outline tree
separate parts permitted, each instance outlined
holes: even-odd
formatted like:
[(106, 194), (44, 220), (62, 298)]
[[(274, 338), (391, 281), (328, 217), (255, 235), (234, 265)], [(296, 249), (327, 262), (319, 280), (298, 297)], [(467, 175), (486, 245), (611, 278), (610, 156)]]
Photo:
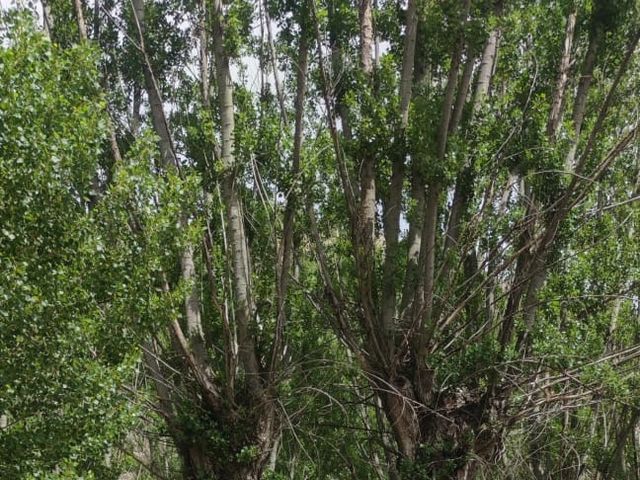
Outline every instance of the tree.
[[(4, 373), (15, 397), (1, 396), (9, 456), (22, 459), (10, 472), (17, 478), (41, 475), (108, 475), (137, 463), (151, 478), (220, 479), (303, 478), (605, 478), (629, 475), (635, 456), (638, 337), (636, 224), (638, 220), (637, 105), (638, 6), (630, 1), (503, 2), (499, 1), (394, 2), (363, 0), (221, 2), (48, 0), (43, 9), (50, 41), (11, 23), (3, 53), (6, 96), (0, 119), (8, 125), (0, 151), (7, 177), (1, 181), (8, 276), (18, 278), (14, 266), (62, 272), (58, 281), (36, 273), (22, 279), (30, 293), (8, 289), (1, 310), (10, 314), (0, 348), (12, 359)], [(44, 342), (46, 355), (60, 360), (39, 367), (47, 383), (18, 365), (41, 354), (22, 339), (33, 329)], [(35, 297), (48, 304), (42, 316), (26, 304)], [(51, 439), (64, 429), (66, 441), (51, 449)], [(83, 400), (97, 398), (96, 411), (82, 410)], [(40, 412), (35, 397), (50, 400)], [(37, 246), (51, 235), (46, 251)]]
[[(96, 266), (95, 255), (100, 255), (100, 231), (85, 214), (91, 195), (91, 180), (105, 135), (104, 101), (97, 83), (96, 52), (83, 46), (63, 51), (35, 32), (30, 18), (15, 13), (2, 16), (2, 47), (0, 51), (0, 145), (1, 273), (3, 280), (0, 290), (0, 351), (4, 359), (0, 368), (0, 409), (2, 413), (0, 467), (5, 478), (35, 478), (56, 468), (58, 478), (74, 478), (93, 462), (101, 462), (105, 442), (112, 442), (129, 423), (133, 413), (118, 386), (129, 377), (134, 357), (131, 345), (113, 345), (109, 337), (114, 326), (105, 324), (95, 278), (89, 272)], [(103, 290), (115, 287), (112, 274), (100, 280)]]
[[(135, 49), (120, 67), (134, 86), (134, 96), (144, 90), (148, 100), (151, 126), (158, 137), (160, 160), (157, 165), (158, 179), (170, 190), (190, 187), (185, 197), (170, 205), (182, 236), (177, 257), (171, 257), (180, 267), (162, 262), (156, 267), (154, 284), (164, 293), (166, 327), (141, 342), (148, 374), (154, 383), (158, 410), (182, 460), (184, 478), (257, 478), (262, 476), (279, 438), (282, 420), (275, 394), (285, 380), (295, 352), (284, 334), (289, 314), (303, 314), (309, 307), (293, 305), (289, 299), (295, 228), (294, 192), (288, 196), (288, 206), (279, 215), (265, 199), (266, 189), (258, 171), (248, 181), (243, 170), (253, 161), (255, 146), (250, 138), (238, 145), (235, 140), (255, 125), (260, 129), (269, 128), (274, 114), (265, 110), (266, 121), (256, 120), (257, 107), (247, 91), (240, 90), (245, 118), (236, 128), (234, 87), (230, 74), (230, 63), (240, 47), (239, 36), (247, 30), (251, 15), (245, 3), (229, 10), (218, 2), (210, 10), (203, 4), (195, 14), (200, 31), (200, 78), (186, 79), (185, 88), (199, 83), (201, 98), (184, 97), (185, 111), (194, 110), (196, 119), (207, 122), (213, 116), (220, 124), (220, 144), (213, 137), (196, 138), (190, 138), (189, 120), (168, 116), (164, 98), (172, 66), (182, 59), (156, 49), (158, 30), (168, 5), (134, 2), (122, 11), (128, 23), (125, 33), (127, 46)], [(294, 141), (296, 145), (290, 153), (293, 176), (299, 167), (307, 52), (303, 42), (299, 48)], [(245, 226), (244, 202), (256, 207), (256, 215), (269, 220), (262, 230), (255, 229), (255, 241), (265, 260), (253, 258)], [(147, 237), (154, 234), (154, 226), (138, 218), (140, 205), (126, 208), (132, 218), (129, 235)], [(217, 107), (209, 104), (209, 46), (213, 52)], [(75, 3), (75, 17), (81, 42), (88, 40), (83, 4)], [(63, 13), (65, 5), (52, 5), (53, 18), (65, 18)], [(270, 224), (281, 217), (284, 225), (281, 236)], [(206, 280), (208, 293), (204, 299), (196, 285)], [(109, 178), (101, 188), (108, 198), (112, 188)], [(70, 31), (68, 26), (54, 26), (53, 33)], [(177, 34), (175, 45), (184, 47), (184, 38)], [(201, 177), (191, 177), (194, 170), (204, 169)], [(105, 167), (116, 172), (121, 168), (116, 164)], [(182, 307), (176, 311), (175, 302), (182, 297)], [(197, 125), (196, 137), (202, 135), (202, 125)], [(137, 330), (138, 339), (145, 336), (145, 330)], [(120, 301), (124, 303), (136, 300), (125, 296)]]
[[(472, 478), (482, 464), (498, 460), (506, 433), (525, 413), (559, 401), (568, 409), (579, 407), (579, 400), (601, 395), (603, 389), (570, 377), (594, 362), (618, 365), (636, 358), (626, 347), (610, 352), (602, 348), (566, 351), (560, 356), (572, 366), (551, 363), (546, 328), (560, 320), (543, 309), (549, 298), (569, 299), (547, 279), (560, 277), (585, 247), (575, 237), (580, 222), (588, 224), (599, 182), (629, 167), (628, 147), (637, 139), (638, 125), (623, 120), (638, 106), (622, 92), (632, 90), (636, 78), (629, 74), (639, 37), (636, 10), (632, 4), (528, 4), (508, 6), (502, 2), (426, 4), (408, 1), (403, 39), (391, 36), (391, 53), (381, 59), (373, 82), (367, 81), (369, 61), (347, 73), (330, 75), (322, 57), (326, 44), (317, 14), (319, 67), (338, 173), (332, 186), (344, 204), (338, 215), (319, 219), (341, 239), (328, 250), (326, 239), (316, 235), (316, 254), (334, 318), (334, 329), (351, 350), (381, 401), (399, 449), (401, 467), (409, 478)], [(360, 29), (341, 30), (340, 1), (328, 5), (329, 44), (340, 56), (349, 55), (350, 35), (367, 30), (368, 20), (360, 16)], [(606, 279), (599, 275), (598, 297), (622, 298), (630, 284)], [(578, 286), (577, 296), (590, 295), (594, 287), (588, 281)], [(598, 315), (594, 309), (578, 321), (585, 327)], [(369, 54), (369, 39), (360, 38), (361, 58)], [(614, 190), (626, 196), (634, 187), (617, 185)], [(396, 101), (392, 82), (399, 78)], [(550, 28), (547, 19), (563, 19)], [(633, 271), (624, 269), (623, 277), (630, 279)], [(557, 335), (568, 327), (561, 320)], [(334, 126), (338, 117), (342, 126), (340, 133)], [(546, 392), (550, 398), (539, 400), (540, 392)]]

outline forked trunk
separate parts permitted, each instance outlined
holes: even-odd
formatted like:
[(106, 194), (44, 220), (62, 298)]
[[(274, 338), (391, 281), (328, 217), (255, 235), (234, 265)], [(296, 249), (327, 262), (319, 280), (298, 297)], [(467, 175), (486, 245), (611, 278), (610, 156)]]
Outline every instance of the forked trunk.
[[(429, 395), (430, 398), (422, 398), (417, 395), (413, 385), (406, 377), (399, 376), (393, 381), (379, 382), (378, 387), (386, 415), (399, 451), (397, 468), (403, 479), (412, 479), (422, 474), (437, 480), (461, 479), (473, 480), (483, 462), (494, 461), (499, 454), (501, 445), (501, 431), (487, 427), (497, 418), (501, 405), (495, 402), (487, 408), (480, 399), (466, 391), (442, 392), (437, 395)], [(415, 389), (430, 390), (429, 384), (432, 380), (429, 373), (425, 373), (424, 378), (413, 381), (427, 384)]]

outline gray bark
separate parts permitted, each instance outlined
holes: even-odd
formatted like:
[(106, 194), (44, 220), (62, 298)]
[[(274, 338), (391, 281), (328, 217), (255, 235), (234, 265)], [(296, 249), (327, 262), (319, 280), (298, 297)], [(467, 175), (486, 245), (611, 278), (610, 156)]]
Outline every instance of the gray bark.
[[(460, 225), (463, 215), (466, 210), (469, 199), (468, 191), (472, 186), (473, 175), (472, 170), (473, 166), (472, 159), (457, 176), (453, 200), (451, 205), (447, 230), (444, 247), (445, 253), (457, 244), (460, 232)], [(495, 68), (500, 33), (498, 29), (493, 29), (486, 42), (481, 59), (472, 106), (471, 117), (476, 116), (484, 103), (489, 92), (492, 74)], [(452, 122), (454, 127), (458, 125), (459, 119), (454, 116)], [(446, 276), (448, 262), (445, 258), (446, 263), (443, 272)]]
[(577, 13), (574, 11), (568, 15), (565, 33), (565, 37), (562, 56), (560, 62), (557, 81), (553, 96), (552, 103), (547, 126), (547, 134), (550, 138), (554, 138), (559, 124), (562, 117), (562, 112), (565, 102), (565, 93), (569, 78), (569, 73), (571, 65), (571, 56)]
[(475, 93), (473, 103), (473, 114), (476, 114), (483, 104), (485, 99), (489, 92), (492, 74), (494, 67), (497, 53), (498, 41), (500, 33), (498, 29), (493, 29), (490, 34), (485, 45), (479, 70)]
[(359, 14), (360, 20), (360, 59), (363, 70), (366, 74), (370, 74), (373, 69), (372, 49), (373, 41), (372, 0), (360, 0)]
[(250, 324), (255, 309), (251, 283), (251, 271), (248, 242), (245, 234), (243, 209), (238, 190), (239, 186), (237, 179), (239, 168), (235, 155), (235, 129), (233, 95), (233, 84), (229, 64), (229, 58), (225, 52), (224, 39), (224, 21), (223, 4), (221, 0), (213, 0), (213, 37), (216, 72), (216, 79), (218, 90), (218, 106), (221, 123), (221, 158), (224, 169), (222, 187), (222, 194), (226, 212), (226, 226), (231, 266), (233, 291), (238, 337), (239, 356), (249, 390), (256, 400), (263, 397), (263, 387), (253, 337), (250, 331)]
[(74, 0), (74, 5), (76, 13), (76, 17), (78, 28), (79, 34), (81, 41), (86, 41), (88, 38), (86, 25), (84, 17), (83, 9), (81, 0)]
[(300, 41), (297, 64), (295, 110), (294, 140), (291, 167), (291, 176), (294, 180), (289, 192), (284, 215), (283, 238), (279, 247), (277, 274), (277, 310), (276, 329), (272, 353), (271, 367), (272, 377), (274, 376), (281, 358), (284, 348), (284, 331), (286, 320), (286, 301), (293, 262), (294, 246), (294, 226), (296, 210), (299, 205), (297, 180), (300, 175), (300, 167), (304, 127), (303, 116), (307, 84), (308, 52), (307, 40), (303, 37)]
[(42, 0), (43, 20), (43, 28), (45, 33), (49, 39), (52, 39), (52, 33), (54, 25), (54, 19), (52, 14), (50, 5), (49, 0)]
[(588, 49), (584, 60), (580, 79), (574, 101), (574, 105), (572, 115), (574, 132), (571, 144), (565, 160), (565, 167), (567, 171), (573, 171), (578, 143), (586, 110), (586, 106), (588, 97), (588, 92), (592, 82), (593, 73), (602, 35), (602, 30), (598, 30), (592, 34), (590, 39)]
[(132, 0), (133, 11), (138, 35), (139, 44), (142, 51), (143, 61), (143, 71), (146, 90), (150, 106), (152, 122), (154, 130), (159, 138), (159, 145), (164, 167), (177, 166), (177, 159), (174, 148), (168, 121), (165, 114), (160, 90), (153, 72), (146, 48), (145, 43), (145, 11), (144, 0)]
[(401, 124), (403, 129), (407, 127), (408, 121), (409, 106), (411, 97), (413, 79), (414, 61), (418, 20), (416, 0), (408, 0), (406, 27), (404, 42), (403, 57), (400, 84), (400, 90), (399, 94), (400, 98)]
[[(387, 332), (392, 327), (396, 313), (396, 295), (395, 278), (397, 270), (398, 238), (400, 231), (400, 218), (402, 203), (402, 189), (404, 180), (405, 160), (403, 153), (393, 159), (391, 180), (388, 195), (384, 202), (383, 225), (385, 244), (385, 255), (383, 265), (382, 300), (381, 312), (382, 324)], [(416, 0), (409, 0), (407, 10), (402, 64), (399, 90), (400, 108), (400, 123), (399, 142), (404, 142), (405, 131), (408, 125), (408, 116), (411, 97), (414, 72), (416, 40), (418, 23)]]
[[(163, 162), (165, 168), (179, 168), (168, 121), (164, 110), (162, 98), (149, 59), (145, 46), (145, 19), (144, 0), (132, 0), (134, 15), (139, 36), (139, 40), (142, 51), (145, 85), (150, 105), (154, 130), (160, 139), (160, 149)], [(185, 299), (185, 314), (188, 340), (193, 351), (194, 358), (201, 375), (211, 378), (212, 374), (209, 368), (200, 311), (200, 301), (196, 285), (196, 272), (192, 246), (187, 246), (182, 253), (180, 261), (182, 278), (184, 282), (190, 285), (189, 293)], [(188, 219), (182, 214), (179, 221), (182, 228), (188, 228)]]

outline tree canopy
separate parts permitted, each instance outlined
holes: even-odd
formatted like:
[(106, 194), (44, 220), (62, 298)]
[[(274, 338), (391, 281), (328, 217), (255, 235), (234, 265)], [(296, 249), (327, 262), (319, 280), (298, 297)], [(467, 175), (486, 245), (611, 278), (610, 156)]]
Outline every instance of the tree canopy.
[(640, 5), (634, 0), (407, 0), (210, 0), (46, 0), (0, 10), (0, 364), (0, 478), (218, 480), (346, 479), (640, 479), (640, 332), (639, 163)]

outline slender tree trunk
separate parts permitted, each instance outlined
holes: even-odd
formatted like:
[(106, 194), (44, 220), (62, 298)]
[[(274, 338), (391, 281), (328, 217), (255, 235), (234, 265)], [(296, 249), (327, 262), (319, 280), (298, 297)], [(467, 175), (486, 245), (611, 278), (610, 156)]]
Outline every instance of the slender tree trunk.
[(145, 23), (145, 7), (144, 0), (132, 0), (134, 19), (143, 58), (143, 71), (146, 91), (149, 101), (151, 113), (151, 117), (154, 130), (160, 139), (159, 144), (164, 166), (167, 167), (176, 165), (177, 161), (170, 130), (167, 119), (164, 113), (164, 108), (160, 90), (153, 72), (146, 48), (145, 43), (146, 26)]
[(547, 126), (547, 136), (554, 137), (562, 117), (562, 112), (565, 102), (565, 93), (569, 78), (569, 73), (571, 66), (571, 56), (577, 13), (574, 11), (570, 13), (567, 19), (563, 52), (560, 62), (558, 77), (555, 88)]
[(363, 70), (366, 74), (370, 74), (373, 69), (372, 47), (373, 45), (373, 27), (372, 4), (372, 0), (360, 0), (359, 14), (360, 22), (360, 59)]
[(567, 171), (573, 171), (575, 164), (575, 158), (583, 122), (586, 111), (586, 107), (588, 96), (588, 92), (592, 82), (594, 69), (603, 32), (598, 28), (591, 36), (582, 69), (581, 75), (574, 101), (573, 111), (572, 115), (573, 119), (573, 126), (574, 130), (570, 147), (565, 160), (565, 167)]
[(416, 38), (418, 23), (417, 8), (417, 4), (416, 0), (409, 0), (407, 10), (406, 30), (405, 31), (404, 44), (399, 96), (400, 98), (400, 106), (401, 128), (406, 128), (408, 123), (409, 107), (411, 96), (413, 80), (413, 74), (415, 58)]
[[(226, 212), (225, 220), (228, 242), (235, 309), (235, 319), (237, 324), (239, 356), (248, 396), (244, 401), (249, 407), (249, 418), (238, 419), (247, 425), (233, 427), (248, 429), (251, 433), (244, 438), (257, 450), (256, 456), (245, 466), (240, 466), (229, 463), (224, 474), (219, 474), (219, 478), (227, 478), (249, 480), (259, 479), (267, 466), (279, 432), (275, 406), (266, 389), (270, 379), (264, 377), (256, 354), (254, 338), (251, 327), (255, 308), (251, 280), (251, 262), (248, 242), (245, 230), (243, 209), (239, 190), (242, 186), (238, 180), (241, 167), (235, 157), (235, 131), (233, 85), (229, 64), (230, 60), (225, 49), (225, 18), (222, 0), (214, 0), (212, 7), (214, 59), (215, 59), (218, 106), (221, 125), (221, 147), (220, 156), (224, 169), (222, 183), (222, 197)], [(218, 463), (224, 463), (223, 459), (217, 459)], [(283, 271), (282, 275), (289, 275)]]
[(235, 127), (233, 97), (233, 85), (229, 65), (229, 60), (224, 49), (224, 22), (222, 2), (218, 0), (213, 5), (214, 28), (213, 35), (218, 93), (218, 107), (220, 116), (222, 136), (221, 157), (225, 171), (222, 190), (226, 211), (226, 220), (232, 269), (240, 357), (248, 383), (254, 393), (260, 393), (262, 389), (258, 364), (252, 337), (249, 331), (249, 326), (254, 310), (254, 303), (251, 291), (251, 281), (249, 251), (244, 226), (243, 210), (238, 190), (239, 186), (236, 180), (239, 167), (236, 162), (235, 153)]
[(54, 25), (54, 21), (53, 16), (51, 11), (50, 0), (42, 0), (43, 20), (43, 29), (48, 38), (52, 40), (52, 34)]
[(74, 0), (74, 5), (76, 13), (77, 24), (80, 38), (82, 41), (86, 41), (88, 37), (87, 34), (87, 30), (85, 21), (84, 16), (82, 4), (82, 0)]
[[(145, 45), (145, 11), (144, 0), (132, 0), (136, 25), (143, 57), (143, 67), (146, 89), (150, 104), (153, 127), (160, 140), (159, 144), (164, 168), (180, 170), (167, 117), (164, 110), (163, 102), (156, 78), (152, 69)], [(180, 261), (182, 280), (190, 286), (188, 295), (185, 299), (184, 308), (186, 323), (186, 330), (193, 356), (199, 370), (210, 379), (212, 375), (208, 360), (204, 338), (200, 309), (200, 302), (196, 283), (196, 272), (193, 247), (188, 245), (182, 253)], [(182, 213), (179, 221), (182, 228), (187, 228), (189, 222), (187, 216)]]
[(283, 224), (283, 236), (278, 253), (277, 282), (277, 310), (276, 331), (272, 349), (271, 371), (274, 376), (280, 362), (284, 347), (284, 332), (286, 320), (286, 301), (293, 262), (294, 246), (294, 226), (296, 211), (300, 205), (297, 182), (300, 174), (304, 127), (303, 121), (304, 107), (307, 85), (307, 76), (309, 49), (307, 38), (303, 36), (300, 41), (297, 64), (295, 110), (294, 140), (291, 167), (291, 176), (294, 180), (290, 188), (285, 209)]
[[(471, 192), (473, 188), (474, 172), (474, 159), (472, 158), (463, 168), (456, 178), (454, 194), (450, 210), (448, 226), (444, 247), (445, 253), (457, 244), (459, 238), (461, 222), (471, 198)], [(477, 115), (489, 93), (492, 72), (494, 71), (498, 45), (499, 29), (493, 29), (487, 40), (482, 55), (471, 113), (472, 118)]]

